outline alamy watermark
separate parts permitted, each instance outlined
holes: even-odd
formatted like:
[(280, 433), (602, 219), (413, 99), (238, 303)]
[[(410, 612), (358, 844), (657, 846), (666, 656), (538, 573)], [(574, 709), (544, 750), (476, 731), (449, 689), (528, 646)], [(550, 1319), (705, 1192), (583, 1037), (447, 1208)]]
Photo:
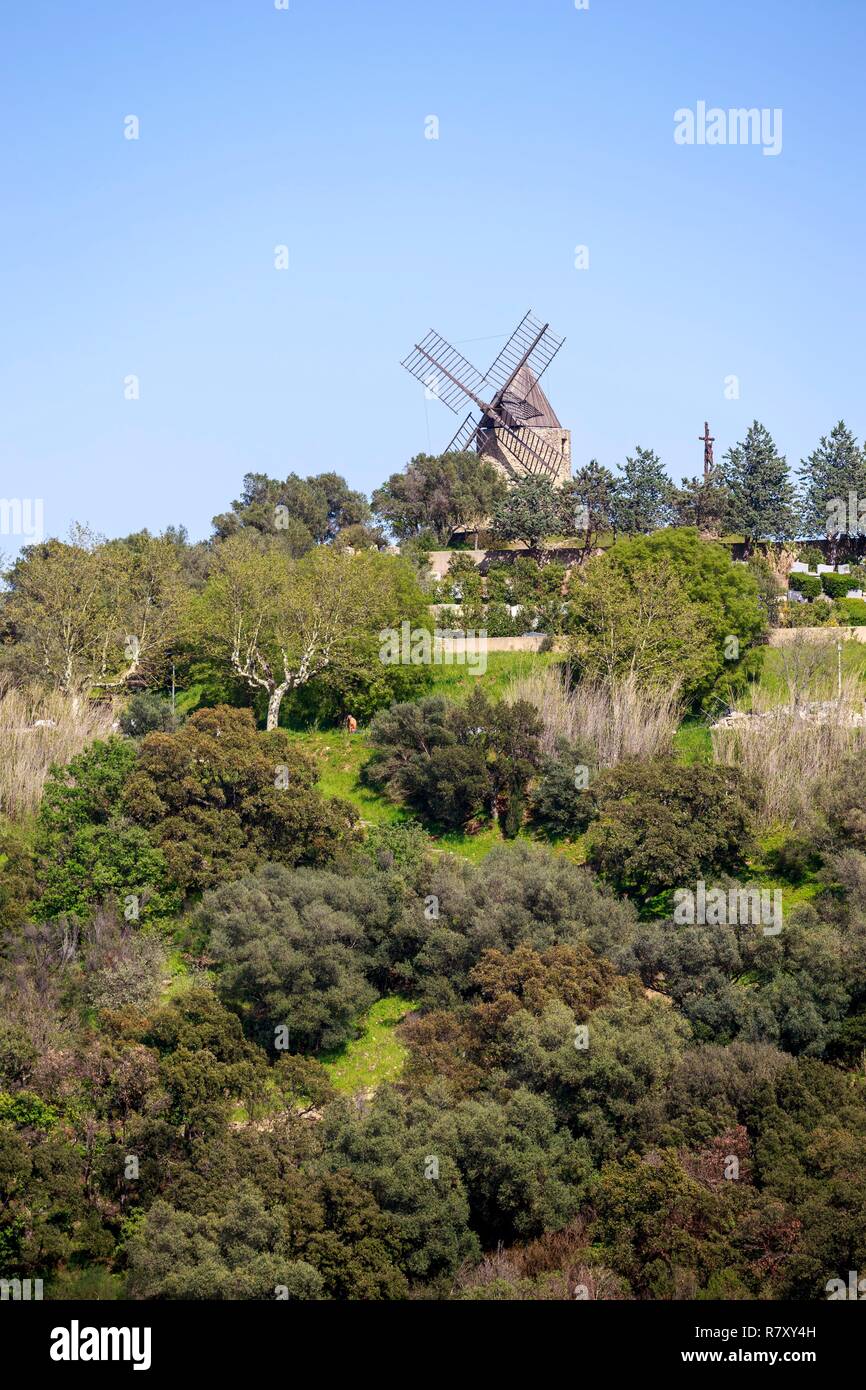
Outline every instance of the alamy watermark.
[(465, 665), (471, 675), (483, 675), (487, 668), (487, 630), (468, 629), (456, 634), (439, 629), (413, 628), (408, 620), (404, 620), (399, 628), (384, 629), (378, 633), (380, 642), (379, 659), (385, 665)]
[(681, 108), (674, 112), (674, 141), (679, 145), (719, 146), (724, 145), (760, 145), (764, 156), (778, 156), (782, 150), (782, 127), (783, 113), (781, 108), (731, 108), (707, 107), (707, 103), (703, 100), (696, 102), (696, 109)]
[(0, 535), (20, 537), (39, 545), (44, 539), (44, 502), (42, 498), (0, 499)]
[(780, 889), (769, 890), (756, 887), (734, 887), (727, 890), (719, 887), (707, 889), (704, 881), (698, 881), (694, 889), (677, 889), (674, 893), (675, 906), (673, 920), (677, 925), (762, 926), (764, 936), (775, 936), (781, 933), (783, 921), (782, 894)]

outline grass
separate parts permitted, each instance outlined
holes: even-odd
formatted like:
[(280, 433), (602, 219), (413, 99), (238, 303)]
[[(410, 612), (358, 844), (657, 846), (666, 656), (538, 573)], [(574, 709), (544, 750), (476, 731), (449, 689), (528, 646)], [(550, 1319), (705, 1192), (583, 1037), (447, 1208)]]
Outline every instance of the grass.
[(674, 736), (673, 745), (674, 754), (682, 763), (691, 764), (698, 762), (712, 763), (712, 740), (709, 726), (699, 719), (690, 716), (683, 720)]
[(361, 1036), (335, 1051), (320, 1054), (318, 1059), (324, 1066), (335, 1089), (344, 1094), (352, 1094), (399, 1078), (407, 1055), (407, 1050), (396, 1035), (396, 1025), (416, 1007), (414, 1002), (400, 996), (389, 996), (377, 1001), (360, 1022)]
[(514, 652), (489, 652), (487, 656), (487, 668), (484, 674), (474, 677), (469, 674), (465, 666), (453, 665), (436, 667), (433, 671), (433, 684), (428, 694), (439, 696), (458, 702), (467, 699), (478, 682), (489, 699), (499, 699), (505, 694), (513, 680), (527, 677), (563, 658), (553, 652), (538, 653), (518, 651)]

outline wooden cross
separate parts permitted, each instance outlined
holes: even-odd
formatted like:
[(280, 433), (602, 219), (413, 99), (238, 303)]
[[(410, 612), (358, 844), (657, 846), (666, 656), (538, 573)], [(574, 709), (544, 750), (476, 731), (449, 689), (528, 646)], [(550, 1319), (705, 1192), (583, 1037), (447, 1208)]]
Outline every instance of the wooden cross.
[(713, 446), (716, 437), (710, 436), (708, 422), (705, 422), (705, 426), (704, 435), (698, 437), (700, 442), (704, 442), (704, 480), (707, 480), (714, 467)]

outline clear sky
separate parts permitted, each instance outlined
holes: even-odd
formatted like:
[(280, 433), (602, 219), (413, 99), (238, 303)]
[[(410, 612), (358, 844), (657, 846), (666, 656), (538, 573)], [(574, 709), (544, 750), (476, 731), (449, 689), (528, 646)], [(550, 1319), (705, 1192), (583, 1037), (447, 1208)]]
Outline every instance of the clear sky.
[[(794, 463), (841, 417), (864, 433), (864, 0), (593, 0), (586, 11), (560, 0), (291, 0), (286, 11), (265, 0), (5, 0), (0, 32), (0, 310), (0, 496), (44, 498), (47, 533), (64, 535), (74, 519), (110, 535), (183, 522), (197, 538), (238, 493), (244, 472), (338, 471), (367, 492), (416, 452), (441, 450), (460, 421), (401, 370), (398, 360), (431, 325), (484, 368), (528, 307), (568, 338), (544, 383), (561, 421), (572, 429), (575, 464), (594, 456), (612, 468), (637, 443), (657, 449), (674, 479), (700, 470), (702, 421), (707, 417), (723, 452), (758, 416)], [(782, 109), (783, 151), (767, 157), (759, 146), (676, 145), (673, 112), (698, 105)], [(589, 269), (575, 269), (575, 246), (589, 247)], [(288, 246), (289, 269), (275, 269), (275, 246)], [(139, 378), (140, 400), (124, 399), (127, 377)], [(124, 138), (128, 115), (140, 121), (138, 140)], [(725, 399), (728, 376), (739, 378), (739, 400)], [(439, 119), (439, 139), (424, 138), (430, 115)]]

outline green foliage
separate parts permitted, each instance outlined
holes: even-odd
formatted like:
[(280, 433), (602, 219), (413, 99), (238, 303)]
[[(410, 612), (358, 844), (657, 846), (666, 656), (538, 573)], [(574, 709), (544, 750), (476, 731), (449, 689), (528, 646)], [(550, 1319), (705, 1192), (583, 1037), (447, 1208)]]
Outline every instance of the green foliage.
[(832, 599), (842, 599), (846, 597), (849, 589), (855, 587), (849, 574), (829, 573), (825, 572), (819, 577), (824, 592)]
[(36, 910), (44, 917), (56, 917), (68, 913), (87, 918), (94, 904), (136, 896), (142, 921), (171, 914), (179, 905), (165, 858), (144, 829), (123, 813), (122, 795), (138, 759), (135, 744), (114, 737), (106, 742), (98, 741), (63, 768), (54, 768), (46, 784), (36, 824), (34, 844), (38, 880), (41, 890)]
[(671, 524), (674, 519), (674, 488), (660, 460), (653, 450), (636, 446), (634, 457), (627, 457), (624, 465), (618, 465), (623, 475), (618, 484), (613, 516), (615, 529), (630, 535), (648, 533)]
[(522, 823), (529, 781), (539, 763), (541, 726), (534, 708), (526, 702), (492, 704), (477, 686), (463, 705), (452, 705), (435, 696), (413, 705), (396, 705), (373, 720), (369, 736), (374, 752), (363, 773), (366, 784), (383, 789), (434, 824), (447, 828), (461, 828), (479, 816), (496, 814), (506, 836), (514, 836)]
[(589, 793), (587, 780), (591, 765), (590, 753), (578, 744), (570, 744), (567, 740), (559, 739), (554, 756), (547, 756), (542, 763), (539, 775), (532, 792), (532, 820), (549, 833), (558, 836), (573, 836), (585, 830), (594, 814), (594, 803)]
[(142, 741), (135, 764), (123, 785), (120, 800), (123, 811), (136, 825), (144, 827), (166, 862), (172, 880), (186, 893), (199, 892), (248, 871), (264, 858), (292, 864), (322, 862), (335, 854), (347, 840), (356, 815), (348, 803), (325, 799), (316, 788), (314, 769), (282, 729), (259, 734), (250, 711), (219, 706), (194, 712), (176, 734), (150, 734)]
[(685, 767), (668, 758), (646, 763), (625, 763), (601, 773), (591, 788), (597, 808), (597, 820), (588, 833), (587, 861), (620, 891), (645, 900), (678, 887), (742, 869), (754, 840), (754, 800), (737, 770), (694, 763)]
[(209, 933), (208, 951), (218, 964), (217, 989), (220, 997), (239, 1012), (248, 1031), (264, 1045), (274, 1048), (277, 1028), (285, 1025), (292, 1050), (314, 1051), (339, 1047), (355, 1035), (355, 1019), (375, 1002), (375, 992), (365, 977), (363, 960), (364, 916), (374, 894), (372, 886), (335, 876), (294, 874), (280, 865), (266, 865), (254, 876), (221, 888), (204, 900), (199, 922)]
[(401, 541), (431, 531), (440, 545), (446, 545), (455, 530), (473, 530), (482, 526), (505, 493), (505, 485), (499, 473), (490, 462), (471, 452), (434, 456), (420, 454), (415, 456), (401, 473), (393, 474), (371, 497), (372, 510)]
[(756, 420), (748, 429), (745, 440), (727, 451), (721, 471), (727, 494), (725, 522), (731, 530), (743, 532), (748, 540), (767, 537), (781, 539), (792, 536), (797, 526), (796, 498), (786, 459), (778, 454), (775, 443), (766, 428)]
[(565, 497), (546, 479), (528, 474), (512, 486), (493, 509), (493, 531), (496, 538), (503, 541), (521, 540), (533, 550), (546, 536), (556, 534), (569, 524), (565, 512)]
[(829, 535), (833, 529), (830, 507), (835, 500), (843, 502), (847, 514), (849, 491), (861, 497), (866, 491), (866, 460), (856, 438), (841, 419), (827, 436), (822, 436), (816, 449), (801, 462), (800, 477), (804, 523), (810, 534)]
[(693, 705), (710, 703), (738, 688), (751, 668), (751, 649), (761, 640), (767, 623), (754, 576), (744, 566), (735, 564), (725, 547), (700, 540), (696, 532), (688, 528), (663, 531), (619, 543), (576, 573), (572, 593), (571, 654), (580, 672), (608, 678), (634, 671), (646, 684), (680, 679), (684, 698)]
[(815, 599), (822, 591), (823, 586), (821, 576), (801, 572), (791, 573), (789, 580), (789, 587), (793, 590), (802, 594), (807, 599)]
[(120, 717), (120, 726), (122, 733), (130, 737), (141, 737), (152, 732), (171, 732), (177, 727), (178, 721), (169, 698), (152, 691), (139, 692), (131, 699)]
[(39, 1096), (25, 1091), (19, 1091), (13, 1094), (0, 1092), (0, 1124), (7, 1124), (19, 1129), (35, 1129), (47, 1132), (57, 1124), (58, 1114), (54, 1107), (45, 1103)]

